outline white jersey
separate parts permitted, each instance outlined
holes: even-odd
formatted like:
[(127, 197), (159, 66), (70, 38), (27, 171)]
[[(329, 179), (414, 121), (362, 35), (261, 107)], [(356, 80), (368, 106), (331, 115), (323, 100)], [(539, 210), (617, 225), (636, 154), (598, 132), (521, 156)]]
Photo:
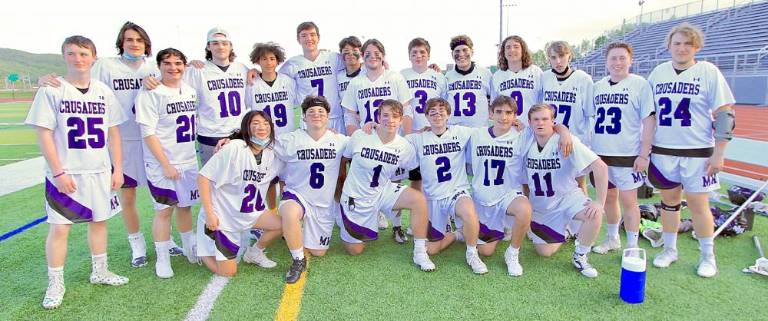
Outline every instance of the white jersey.
[(634, 156), (639, 155), (641, 143), (642, 121), (654, 112), (653, 96), (649, 83), (642, 77), (631, 73), (628, 77), (612, 85), (610, 81), (610, 77), (606, 77), (596, 83), (594, 88), (592, 109), (590, 114), (594, 122), (592, 128), (591, 149), (599, 155), (604, 156)]
[(456, 68), (449, 70), (446, 74), (447, 88), (444, 97), (451, 105), (452, 114), (449, 120), (449, 124), (457, 124), (475, 128), (488, 126), (489, 120), (489, 100), (491, 93), (490, 87), (492, 75), (488, 69), (478, 66), (474, 62), (468, 73), (458, 72)]
[(357, 71), (351, 74), (347, 74), (345, 68), (338, 72), (337, 77), (337, 86), (340, 99), (343, 99), (345, 93), (351, 80), (360, 75), (365, 76), (365, 68), (362, 68)]
[(266, 202), (269, 185), (283, 167), (283, 163), (278, 159), (271, 148), (263, 149), (260, 164), (250, 149), (243, 140), (236, 139), (227, 144), (204, 165), (199, 174), (212, 181), (211, 189), (213, 206), (218, 217), (221, 230), (234, 232), (250, 229), (255, 223), (258, 217), (267, 209)]
[(91, 70), (92, 78), (99, 80), (112, 89), (120, 104), (124, 109), (124, 113), (128, 116), (126, 121), (119, 125), (121, 140), (139, 141), (141, 138), (139, 127), (135, 120), (135, 108), (134, 104), (136, 96), (142, 88), (142, 84), (143, 79), (149, 76), (159, 78), (160, 74), (156, 64), (150, 59), (144, 59), (144, 61), (138, 69), (134, 69), (125, 63), (118, 57), (109, 57), (107, 58), (99, 58), (94, 64)]
[[(25, 124), (46, 128), (52, 130), (55, 148), (62, 167), (69, 174), (97, 173), (111, 170), (110, 155), (108, 149), (108, 128), (122, 124), (127, 118), (121, 106), (111, 89), (100, 81), (91, 78), (89, 90), (84, 94), (63, 78), (59, 76), (60, 87), (43, 87), (38, 90), (32, 103)], [(49, 174), (51, 168), (47, 167)]]
[(280, 174), (281, 179), (285, 182), (285, 189), (299, 195), (308, 203), (313, 206), (326, 208), (331, 206), (333, 200), (340, 168), (341, 159), (349, 138), (343, 135), (334, 133), (329, 130), (316, 142), (305, 130), (299, 129), (292, 132), (279, 136), (275, 149), (277, 155), (285, 164), (285, 168)]
[[(181, 88), (173, 88), (162, 85), (151, 91), (141, 91), (136, 99), (136, 121), (140, 125), (142, 137), (154, 135), (159, 139), (163, 152), (171, 164), (175, 165), (180, 164), (196, 163), (195, 135), (196, 127), (196, 105), (197, 95), (194, 89), (182, 82)], [(160, 164), (144, 142), (143, 146), (144, 162), (152, 164)]]
[(196, 89), (199, 98), (198, 113), (198, 135), (210, 137), (222, 137), (229, 136), (232, 132), (240, 129), (241, 120), (246, 111), (245, 101), (246, 97), (245, 88), (248, 69), (245, 65), (237, 62), (232, 62), (225, 71), (210, 61), (206, 61), (204, 68), (200, 69), (192, 67), (185, 69), (184, 82)]
[(591, 109), (592, 99), (593, 80), (588, 74), (580, 70), (574, 70), (570, 76), (565, 80), (561, 81), (557, 80), (556, 75), (550, 70), (543, 72), (541, 79), (543, 93), (542, 103), (552, 105), (556, 110), (556, 123), (561, 124), (568, 127), (572, 134), (582, 139), (588, 138), (590, 123), (588, 117)]
[(362, 76), (358, 76), (351, 80), (342, 100), (342, 106), (350, 111), (360, 114), (360, 128), (366, 123), (373, 121), (378, 122), (378, 109), (381, 102), (387, 99), (393, 99), (402, 102), (405, 116), (412, 116), (408, 104), (411, 98), (411, 93), (407, 86), (403, 77), (398, 73), (393, 71), (385, 70), (384, 73), (372, 81), (367, 74)]
[(712, 112), (721, 106), (735, 103), (735, 99), (724, 77), (717, 67), (707, 61), (699, 61), (694, 65), (678, 75), (670, 61), (657, 66), (651, 73), (648, 79), (652, 87), (654, 95), (657, 124), (653, 145), (666, 148), (678, 149), (707, 148), (713, 147), (715, 143)]
[(532, 143), (533, 137), (530, 131), (518, 132), (514, 127), (501, 136), (495, 136), (491, 127), (477, 128), (471, 135), (469, 152), (474, 175), (472, 181), (473, 199), (480, 204), (490, 206), (497, 204), (513, 189), (520, 190), (520, 185), (525, 182), (525, 176), (522, 170), (522, 158), (525, 154), (528, 146)]
[(399, 167), (408, 170), (416, 168), (418, 163), (413, 147), (406, 139), (399, 135), (391, 142), (384, 144), (376, 133), (366, 134), (361, 129), (353, 134), (344, 151), (343, 156), (352, 160), (343, 187), (343, 193), (354, 199), (356, 204), (366, 207), (378, 206), (375, 202), (380, 199), (381, 195)]
[(298, 99), (296, 85), (294, 81), (286, 75), (278, 73), (275, 81), (271, 86), (260, 77), (257, 78), (254, 84), (246, 86), (246, 105), (249, 109), (263, 111), (270, 115), (275, 129), (275, 134), (279, 136), (284, 133), (290, 132), (296, 129), (294, 108), (302, 103)]
[(302, 100), (309, 95), (322, 96), (326, 98), (330, 105), (331, 111), (329, 118), (342, 118), (343, 112), (340, 106), (340, 98), (338, 90), (336, 77), (338, 73), (342, 73), (345, 65), (340, 54), (334, 52), (320, 51), (319, 54), (313, 62), (302, 55), (295, 56), (289, 59), (280, 67), (279, 72), (287, 75), (295, 81), (297, 85), (299, 99)]
[(530, 191), (529, 197), (534, 211), (543, 212), (557, 208), (562, 200), (574, 192), (581, 192), (575, 179), (579, 176), (583, 176), (591, 163), (598, 159), (597, 155), (588, 148), (576, 137), (572, 136), (573, 144), (573, 153), (566, 158), (562, 156), (558, 146), (560, 136), (555, 133), (541, 149), (535, 139), (528, 149), (523, 163), (526, 169), (527, 181)]
[(454, 195), (456, 191), (469, 190), (469, 184), (466, 172), (466, 150), (469, 145), (469, 141), (474, 129), (458, 125), (450, 125), (442, 135), (438, 136), (431, 131), (426, 131), (421, 133), (411, 134), (406, 137), (415, 148), (423, 181), (423, 190), (427, 199), (433, 200), (442, 199)]
[(418, 130), (430, 125), (428, 124), (425, 114), (427, 100), (444, 96), (447, 88), (445, 76), (429, 68), (420, 74), (413, 69), (409, 68), (401, 71), (401, 75), (403, 76), (410, 91), (413, 99), (411, 103), (413, 118), (413, 129)]
[(529, 67), (516, 72), (509, 70), (499, 70), (494, 73), (492, 79), (492, 83), (491, 102), (500, 96), (507, 96), (515, 99), (517, 106), (517, 116), (523, 119), (527, 119), (528, 110), (534, 105), (541, 102), (542, 98), (542, 93), (541, 76), (543, 72), (537, 65), (530, 65)]

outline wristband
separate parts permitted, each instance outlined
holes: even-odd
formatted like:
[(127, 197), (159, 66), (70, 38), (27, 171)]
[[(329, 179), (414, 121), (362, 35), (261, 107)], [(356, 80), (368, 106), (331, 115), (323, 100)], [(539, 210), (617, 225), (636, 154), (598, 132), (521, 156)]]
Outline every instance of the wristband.
[(62, 171), (62, 172), (58, 174), (53, 176), (54, 179), (59, 177), (67, 173), (64, 171)]

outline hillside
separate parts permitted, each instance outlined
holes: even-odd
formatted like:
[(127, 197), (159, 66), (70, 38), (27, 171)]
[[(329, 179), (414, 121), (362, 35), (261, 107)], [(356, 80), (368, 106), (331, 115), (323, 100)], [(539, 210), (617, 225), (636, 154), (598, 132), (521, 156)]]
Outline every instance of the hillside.
[(32, 84), (36, 83), (39, 76), (54, 72), (60, 75), (64, 74), (65, 70), (64, 62), (60, 54), (36, 54), (14, 49), (0, 48), (0, 75), (4, 80), (9, 73), (18, 73), (21, 77), (28, 73), (31, 78)]

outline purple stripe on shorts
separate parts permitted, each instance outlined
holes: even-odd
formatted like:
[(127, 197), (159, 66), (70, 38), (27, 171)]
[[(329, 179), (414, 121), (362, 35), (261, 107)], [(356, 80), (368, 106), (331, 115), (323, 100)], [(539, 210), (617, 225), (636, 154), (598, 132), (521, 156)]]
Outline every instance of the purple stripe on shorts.
[(341, 215), (343, 224), (345, 229), (349, 235), (356, 239), (360, 241), (366, 242), (376, 240), (378, 237), (378, 232), (369, 229), (355, 223), (350, 220), (347, 216), (342, 206), (341, 208)]
[(166, 189), (155, 186), (148, 180), (147, 182), (149, 190), (155, 201), (161, 204), (172, 206), (178, 204), (179, 202), (177, 195), (175, 191), (170, 189)]
[(207, 235), (215, 241), (216, 249), (223, 254), (228, 260), (235, 259), (240, 248), (240, 247), (229, 239), (221, 230), (211, 231), (209, 230), (210, 233)]
[(427, 240), (431, 242), (440, 241), (444, 239), (444, 234), (434, 228), (431, 221), (428, 221), (428, 231)]
[(89, 222), (93, 220), (93, 211), (81, 204), (67, 195), (58, 191), (54, 184), (52, 183), (46, 178), (46, 199), (49, 206), (57, 212), (72, 222), (75, 223)]
[(124, 182), (122, 186), (120, 187), (125, 188), (135, 188), (138, 186), (138, 182), (133, 178), (127, 175), (128, 174), (123, 174)]
[(494, 230), (489, 228), (483, 223), (479, 223), (479, 239), (487, 243), (489, 243), (503, 239), (504, 235), (503, 231)]
[(284, 200), (292, 200), (299, 204), (301, 206), (304, 213), (305, 215), (306, 213), (306, 209), (305, 207), (298, 197), (294, 194), (288, 191), (283, 191), (281, 199)]
[(679, 183), (670, 181), (670, 180), (663, 176), (660, 170), (652, 163), (651, 161), (649, 165), (648, 176), (650, 181), (656, 188), (663, 189), (671, 189), (681, 185)]
[[(594, 187), (596, 187), (594, 177), (593, 172), (590, 172), (589, 175), (590, 184)], [(616, 188), (616, 187), (609, 179), (608, 184), (608, 189), (612, 189)]]
[(565, 236), (557, 232), (551, 228), (543, 224), (541, 224), (531, 221), (530, 227), (532, 232), (547, 243), (561, 243), (565, 242)]

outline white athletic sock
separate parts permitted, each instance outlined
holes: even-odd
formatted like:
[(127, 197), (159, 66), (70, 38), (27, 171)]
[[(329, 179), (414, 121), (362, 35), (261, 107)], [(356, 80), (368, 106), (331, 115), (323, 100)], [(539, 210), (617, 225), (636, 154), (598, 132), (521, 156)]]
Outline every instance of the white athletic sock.
[(427, 240), (425, 239), (414, 239), (414, 252), (426, 252), (426, 244)]
[(619, 237), (619, 224), (606, 224), (606, 226), (607, 236), (612, 239), (615, 239)]
[(128, 239), (132, 252), (132, 259), (135, 259), (139, 257), (146, 256), (146, 242), (142, 233), (140, 232), (136, 232), (138, 233), (128, 234)]
[(182, 243), (182, 247), (185, 248), (191, 248), (191, 246), (195, 244), (195, 235), (193, 231), (190, 231), (186, 232), (181, 232)]
[(669, 249), (677, 250), (676, 245), (677, 237), (677, 233), (671, 233), (663, 232), (662, 234), (662, 238), (664, 242), (664, 248)]
[(477, 249), (476, 245), (467, 245), (466, 249), (466, 253), (469, 254), (477, 254)]
[(303, 260), (304, 258), (304, 249), (302, 248), (301, 248), (294, 250), (290, 250), (291, 255), (294, 260)]
[(394, 216), (392, 219), (393, 228), (394, 227), (401, 227), (402, 225), (402, 221), (401, 214), (402, 216), (401, 212), (400, 215)]
[(638, 247), (638, 242), (639, 232), (636, 231), (634, 232), (626, 230), (627, 243), (627, 247), (630, 248), (634, 248)]
[(701, 250), (701, 254), (704, 255), (713, 255), (714, 253), (714, 238), (712, 237), (700, 237), (698, 239)]
[(48, 267), (48, 276), (54, 278), (59, 278), (63, 279), (64, 275), (64, 266), (59, 266), (61, 267)]
[(92, 255), (92, 272), (101, 273), (105, 272), (107, 269), (107, 254), (105, 253), (104, 253), (96, 255)]
[(161, 253), (166, 252), (167, 254), (168, 250), (172, 247), (172, 245), (171, 241), (160, 241), (158, 242), (154, 242), (156, 253)]
[(591, 248), (591, 246), (581, 245), (582, 244), (577, 244), (575, 248), (575, 253), (580, 255), (584, 255), (590, 252)]
[(463, 233), (461, 230), (458, 230), (454, 232), (454, 234), (456, 241), (460, 242), (464, 242), (465, 240)]
[(514, 255), (520, 254), (519, 253), (519, 248), (515, 248), (510, 245), (508, 248), (509, 251)]

